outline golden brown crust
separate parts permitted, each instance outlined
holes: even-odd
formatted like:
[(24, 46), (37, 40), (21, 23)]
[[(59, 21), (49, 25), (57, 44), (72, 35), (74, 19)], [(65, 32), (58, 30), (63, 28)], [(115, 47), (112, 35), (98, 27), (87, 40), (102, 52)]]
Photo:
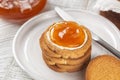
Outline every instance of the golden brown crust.
[[(66, 72), (66, 70), (62, 69), (61, 69), (55, 65), (48, 65), (50, 64), (46, 58), (44, 56), (43, 58), (48, 67), (53, 70), (59, 72)], [(51, 64), (52, 64), (52, 63), (51, 62)], [(53, 62), (53, 64), (54, 64), (54, 63)]]
[(80, 70), (86, 67), (87, 63), (88, 64), (90, 60), (90, 58), (88, 59), (83, 63), (76, 65), (63, 65), (57, 64), (58, 67), (62, 69), (64, 69), (68, 72), (75, 72)]
[(43, 56), (44, 56), (48, 59), (50, 59), (48, 60), (52, 63), (58, 64), (62, 64), (73, 65), (77, 65), (83, 63), (90, 58), (91, 54), (91, 47), (90, 47), (83, 57), (75, 59), (68, 59), (58, 58), (52, 57), (46, 54), (47, 53), (43, 51)]
[(52, 57), (60, 58), (62, 56), (56, 53), (56, 52), (51, 50), (45, 43), (43, 35), (45, 34), (44, 32), (40, 39), (40, 44), (42, 51), (45, 51), (47, 55), (51, 56)]
[(75, 65), (66, 65), (54, 64), (53, 62), (54, 65), (49, 64), (52, 62), (48, 62), (50, 61), (43, 56), (43, 58), (48, 67), (58, 72), (75, 72), (80, 70), (86, 67), (89, 62), (90, 58), (84, 63), (77, 65), (73, 66)]
[[(60, 55), (64, 58), (73, 58), (71, 59), (75, 58), (79, 58), (83, 56), (85, 55), (83, 54), (87, 51), (85, 50), (89, 50), (88, 49), (91, 45), (92, 40), (90, 31), (86, 28), (84, 26), (83, 28), (87, 33), (88, 37), (87, 41), (83, 47), (78, 49), (72, 50), (62, 49), (62, 50), (59, 48), (55, 46), (50, 42), (48, 40), (46, 36), (47, 30), (43, 35), (44, 41), (48, 48), (55, 52), (56, 52), (56, 54)], [(67, 54), (68, 53), (70, 54)]]
[(84, 80), (120, 80), (120, 59), (118, 59), (112, 56), (108, 55), (101, 55), (103, 56), (99, 56), (93, 59), (88, 65), (88, 66), (86, 70), (86, 74), (85, 78), (87, 78)]

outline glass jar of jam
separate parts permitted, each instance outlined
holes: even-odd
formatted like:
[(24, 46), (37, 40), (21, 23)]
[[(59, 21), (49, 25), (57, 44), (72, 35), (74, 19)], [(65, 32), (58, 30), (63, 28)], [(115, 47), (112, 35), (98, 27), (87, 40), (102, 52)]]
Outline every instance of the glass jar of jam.
[(0, 0), (0, 17), (1, 17), (8, 20), (15, 21), (15, 22), (17, 21), (20, 22), (18, 21), (22, 22), (20, 21), (25, 21), (30, 18), (34, 16), (40, 12), (44, 7), (46, 3), (46, 0)]

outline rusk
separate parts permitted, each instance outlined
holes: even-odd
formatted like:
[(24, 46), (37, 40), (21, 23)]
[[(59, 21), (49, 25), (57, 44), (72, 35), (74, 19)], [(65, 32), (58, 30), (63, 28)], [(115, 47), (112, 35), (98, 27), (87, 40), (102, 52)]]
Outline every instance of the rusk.
[(86, 72), (86, 76), (85, 77), (86, 79), (84, 80), (120, 80), (120, 59), (118, 59), (112, 56), (108, 55), (101, 55), (103, 56), (99, 56), (93, 59), (88, 65)]
[[(43, 35), (44, 41), (49, 49), (53, 51), (57, 54), (62, 56), (64, 58), (68, 59), (69, 58), (73, 59), (76, 58), (74, 59), (79, 58), (85, 55), (86, 50), (88, 50), (91, 45), (92, 40), (90, 31), (86, 28), (84, 27), (82, 27), (86, 32), (88, 36), (88, 38), (86, 42), (83, 47), (76, 49), (72, 50), (62, 49), (62, 50), (58, 47), (54, 46), (50, 41), (49, 42), (46, 35), (47, 31), (45, 31), (45, 33)], [(49, 29), (48, 28), (48, 30), (49, 30)], [(68, 54), (67, 55), (67, 53), (68, 53)]]
[(49, 59), (50, 62), (52, 63), (52, 62), (56, 64), (62, 64), (73, 65), (77, 65), (83, 63), (90, 58), (91, 54), (91, 47), (90, 47), (85, 54), (85, 55), (79, 58), (75, 59), (70, 59), (58, 58), (52, 57), (48, 55), (47, 54), (44, 50), (42, 55), (48, 59)]
[(58, 72), (75, 72), (80, 70), (86, 67), (89, 62), (90, 59), (89, 59), (84, 63), (82, 63), (78, 65), (66, 65), (56, 64), (53, 62), (54, 63), (50, 62), (48, 61), (50, 60), (46, 59), (47, 58), (43, 56), (43, 58), (48, 67)]

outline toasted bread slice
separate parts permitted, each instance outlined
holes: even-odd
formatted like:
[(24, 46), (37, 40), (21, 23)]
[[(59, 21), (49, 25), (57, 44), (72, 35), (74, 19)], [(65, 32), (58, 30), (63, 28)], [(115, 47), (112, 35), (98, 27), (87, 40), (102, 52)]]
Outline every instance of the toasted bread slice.
[[(86, 42), (83, 47), (76, 49), (72, 50), (64, 49), (61, 50), (61, 48), (57, 47), (54, 45), (49, 41), (48, 40), (46, 35), (48, 31), (47, 29), (43, 34), (43, 39), (44, 37), (45, 46), (46, 44), (48, 48), (52, 51), (56, 52), (56, 54), (60, 55), (64, 58), (68, 59), (69, 58), (74, 59), (79, 58), (85, 55), (85, 52), (91, 47), (92, 39), (90, 31), (85, 27), (83, 25), (82, 29), (83, 27), (83, 30), (85, 30), (87, 34), (88, 38)], [(70, 54), (65, 54), (68, 53)], [(40, 40), (40, 42), (41, 42), (41, 41)]]
[(44, 56), (43, 57), (43, 58), (48, 67), (52, 69), (53, 70), (57, 71), (58, 72), (75, 72), (80, 70), (84, 68), (88, 65), (90, 59), (89, 59), (84, 63), (77, 65), (64, 65), (56, 64), (53, 62), (52, 62)]
[[(46, 45), (44, 39), (43, 35), (41, 36), (41, 38), (40, 38), (40, 47), (41, 47), (42, 51), (46, 52), (47, 55), (51, 56), (51, 57), (61, 58), (62, 56), (60, 54), (57, 54), (55, 51), (51, 50), (48, 46), (48, 45)], [(43, 33), (44, 34), (44, 33)]]
[[(48, 61), (52, 63), (54, 62), (56, 64), (60, 64), (73, 65), (78, 65), (84, 63), (89, 59), (90, 59), (91, 55), (91, 47), (90, 47), (83, 57), (76, 59), (68, 59), (58, 58), (52, 57), (48, 55), (47, 54), (43, 49), (43, 54), (42, 55), (48, 59), (50, 60)], [(53, 64), (53, 65), (54, 65), (55, 64)]]
[(103, 56), (99, 56), (93, 59), (88, 65), (86, 72), (86, 78), (85, 76), (86, 79), (84, 80), (120, 80), (120, 59), (118, 59), (112, 56), (108, 55), (101, 55)]

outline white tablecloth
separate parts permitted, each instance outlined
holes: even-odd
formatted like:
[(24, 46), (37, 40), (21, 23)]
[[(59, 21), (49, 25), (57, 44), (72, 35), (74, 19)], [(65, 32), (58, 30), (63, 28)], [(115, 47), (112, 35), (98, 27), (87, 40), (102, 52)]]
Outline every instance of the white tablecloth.
[[(12, 50), (12, 42), (14, 37), (16, 33), (20, 27), (22, 25), (15, 24), (5, 21), (4, 22), (1, 18), (0, 21), (0, 80), (31, 80), (33, 79), (26, 74), (28, 73), (26, 73), (18, 66), (13, 57)], [(42, 12), (41, 13), (46, 11), (51, 10), (56, 6), (58, 6), (64, 8), (70, 8), (85, 9), (91, 10), (93, 5), (95, 4), (96, 0), (48, 0), (46, 5)]]

